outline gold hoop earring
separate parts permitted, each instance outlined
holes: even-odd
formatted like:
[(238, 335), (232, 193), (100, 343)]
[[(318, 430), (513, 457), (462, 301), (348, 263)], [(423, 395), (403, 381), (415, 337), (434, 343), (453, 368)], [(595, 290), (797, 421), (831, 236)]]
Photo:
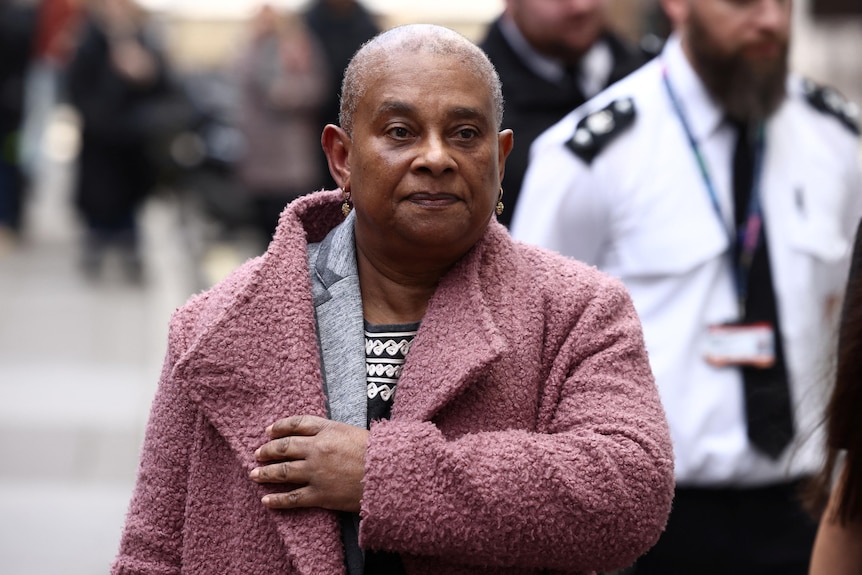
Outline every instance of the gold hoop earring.
[(502, 201), (503, 194), (503, 190), (501, 186), (498, 200), (497, 204), (496, 202), (495, 212), (497, 216), (501, 216), (504, 211), (505, 206), (504, 205)]
[(352, 209), (351, 200), (351, 195), (349, 187), (345, 186), (342, 190), (342, 196), (343, 202), (341, 208), (344, 217), (347, 217), (350, 213)]

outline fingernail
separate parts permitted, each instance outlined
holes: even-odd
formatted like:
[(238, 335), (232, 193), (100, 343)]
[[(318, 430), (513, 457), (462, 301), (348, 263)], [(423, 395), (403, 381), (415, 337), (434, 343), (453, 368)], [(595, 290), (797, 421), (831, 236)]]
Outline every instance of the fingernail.
[(260, 455), (261, 450), (259, 447), (254, 453), (254, 454), (257, 459)]
[(254, 468), (250, 473), (250, 478), (253, 479), (257, 479), (259, 476), (259, 468)]
[(271, 496), (267, 495), (263, 497), (262, 497), (261, 501), (263, 505), (268, 505), (270, 501), (270, 497)]

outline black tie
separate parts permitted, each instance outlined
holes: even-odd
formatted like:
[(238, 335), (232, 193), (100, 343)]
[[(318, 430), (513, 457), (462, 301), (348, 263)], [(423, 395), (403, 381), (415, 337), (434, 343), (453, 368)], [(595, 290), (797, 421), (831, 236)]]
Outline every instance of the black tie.
[[(768, 368), (745, 366), (741, 367), (744, 381), (748, 437), (754, 446), (773, 459), (777, 459), (791, 441), (794, 433), (792, 406), (769, 258), (766, 235), (765, 217), (748, 275), (747, 299), (742, 320), (745, 324), (767, 322), (773, 326), (775, 339), (775, 364)], [(755, 143), (753, 130), (737, 124), (738, 136), (734, 155), (733, 174), (735, 217), (737, 231), (745, 227), (754, 177), (754, 163)], [(735, 261), (739, 262), (740, 242), (736, 242)]]

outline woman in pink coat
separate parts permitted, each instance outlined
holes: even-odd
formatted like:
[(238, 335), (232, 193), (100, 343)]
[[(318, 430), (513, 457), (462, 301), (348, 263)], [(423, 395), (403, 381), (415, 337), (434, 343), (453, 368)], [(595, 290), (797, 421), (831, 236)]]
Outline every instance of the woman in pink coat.
[(646, 357), (639, 320), (621, 283), (577, 262), (513, 241), (496, 221), (505, 160), (514, 143), (511, 130), (500, 131), (502, 104), (499, 80), (484, 54), (464, 37), (442, 27), (415, 25), (389, 30), (365, 46), (350, 63), (342, 90), (341, 127), (327, 125), (322, 140), (339, 191), (305, 195), (286, 208), (269, 250), (178, 311), (171, 322), (169, 348), (146, 437), (139, 476), (113, 573), (260, 574), (422, 573), (433, 574), (587, 573), (626, 567), (655, 542), (665, 524), (673, 492), (673, 464), (668, 429)]

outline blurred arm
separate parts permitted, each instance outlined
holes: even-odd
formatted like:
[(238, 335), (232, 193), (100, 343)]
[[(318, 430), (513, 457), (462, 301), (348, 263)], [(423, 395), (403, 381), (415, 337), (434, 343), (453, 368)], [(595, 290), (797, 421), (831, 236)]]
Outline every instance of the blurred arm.
[(844, 480), (843, 474), (838, 485), (833, 489), (827, 509), (820, 523), (811, 558), (810, 575), (857, 575), (862, 572), (862, 523), (857, 522), (847, 525), (843, 525), (834, 517), (841, 491), (840, 487)]

